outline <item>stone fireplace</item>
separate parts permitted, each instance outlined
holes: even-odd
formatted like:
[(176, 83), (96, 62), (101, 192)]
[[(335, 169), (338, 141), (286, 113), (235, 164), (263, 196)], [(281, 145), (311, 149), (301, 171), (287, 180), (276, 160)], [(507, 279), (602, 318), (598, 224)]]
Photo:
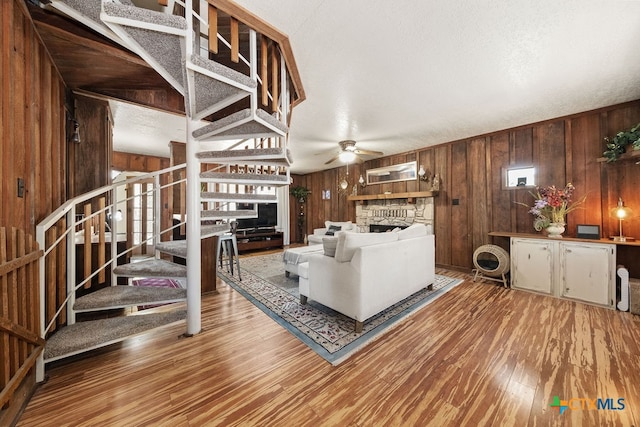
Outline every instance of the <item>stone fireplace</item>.
[(378, 225), (396, 227), (406, 227), (416, 223), (426, 224), (433, 233), (434, 213), (434, 197), (399, 197), (395, 198), (391, 195), (391, 197), (380, 199), (370, 199), (356, 205), (356, 224), (361, 232), (369, 232), (372, 225)]

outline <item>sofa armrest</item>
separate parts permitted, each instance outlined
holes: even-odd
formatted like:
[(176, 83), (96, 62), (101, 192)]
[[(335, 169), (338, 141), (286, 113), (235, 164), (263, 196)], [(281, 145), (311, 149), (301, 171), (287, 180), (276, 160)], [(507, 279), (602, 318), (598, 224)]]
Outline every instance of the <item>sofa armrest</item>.
[(319, 236), (323, 236), (326, 234), (327, 230), (327, 228), (316, 228), (318, 229), (314, 229), (313, 235)]

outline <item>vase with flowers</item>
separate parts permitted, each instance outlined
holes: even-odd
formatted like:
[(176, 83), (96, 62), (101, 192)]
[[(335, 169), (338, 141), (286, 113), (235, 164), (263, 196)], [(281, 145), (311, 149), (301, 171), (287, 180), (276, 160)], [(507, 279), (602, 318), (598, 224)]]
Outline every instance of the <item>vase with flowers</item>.
[(584, 202), (586, 196), (577, 201), (573, 201), (572, 199), (575, 188), (572, 183), (568, 183), (562, 190), (553, 185), (545, 187), (536, 187), (536, 191), (531, 193), (534, 198), (534, 204), (530, 208), (529, 212), (534, 216), (534, 227), (536, 231), (546, 230), (550, 238), (561, 238), (565, 228), (566, 222), (565, 218), (567, 214), (576, 209)]

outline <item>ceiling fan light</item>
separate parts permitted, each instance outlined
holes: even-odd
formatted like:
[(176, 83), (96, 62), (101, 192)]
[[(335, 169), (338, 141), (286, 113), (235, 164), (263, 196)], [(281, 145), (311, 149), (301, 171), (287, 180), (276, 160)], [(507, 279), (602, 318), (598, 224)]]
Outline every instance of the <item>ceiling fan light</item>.
[(343, 151), (339, 154), (339, 158), (342, 162), (347, 163), (349, 163), (355, 160), (356, 156), (354, 152), (348, 151)]

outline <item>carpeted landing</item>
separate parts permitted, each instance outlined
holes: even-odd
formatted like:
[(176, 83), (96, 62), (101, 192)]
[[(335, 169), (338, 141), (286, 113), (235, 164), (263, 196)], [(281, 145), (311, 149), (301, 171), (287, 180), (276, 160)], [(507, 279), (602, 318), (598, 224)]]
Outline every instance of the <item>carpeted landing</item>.
[(423, 307), (462, 282), (461, 279), (437, 275), (432, 291), (424, 289), (369, 319), (364, 324), (363, 331), (359, 333), (354, 332), (354, 320), (311, 300), (305, 306), (299, 303), (298, 278), (295, 274), (285, 278), (281, 252), (267, 255), (241, 258), (242, 281), (238, 281), (237, 272), (234, 276), (224, 270), (219, 270), (218, 275), (228, 284), (326, 360), (334, 365), (339, 364), (364, 346), (378, 338), (385, 331), (401, 322)]

